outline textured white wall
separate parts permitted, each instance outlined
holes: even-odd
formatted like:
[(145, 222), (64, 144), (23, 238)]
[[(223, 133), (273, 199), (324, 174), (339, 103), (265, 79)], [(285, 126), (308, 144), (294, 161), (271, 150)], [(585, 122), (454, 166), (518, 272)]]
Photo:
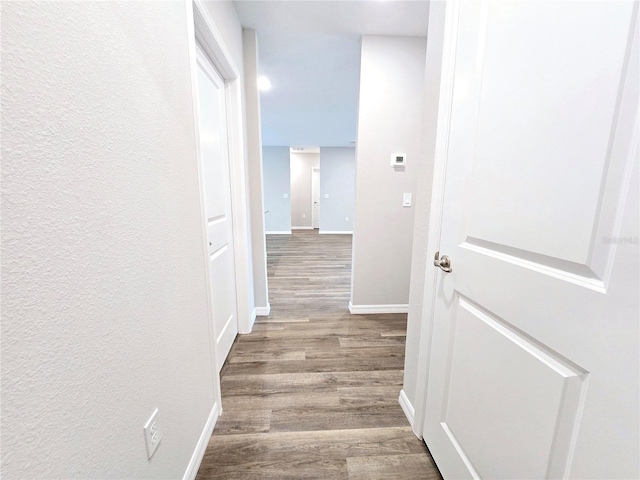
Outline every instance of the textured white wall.
[[(320, 232), (352, 232), (355, 203), (355, 147), (322, 147), (320, 151), (320, 188), (321, 192), (320, 205)], [(329, 194), (329, 198), (324, 197)]]
[[(2, 2), (2, 424), (2, 478), (180, 478), (184, 473), (213, 404), (216, 385), (211, 358), (197, 166), (196, 162), (191, 82), (189, 71), (185, 4), (180, 2)], [(147, 461), (142, 426), (157, 406), (164, 438), (151, 461)]]
[[(266, 232), (290, 232), (291, 228), (291, 197), (290, 192), (291, 188), (290, 175), (290, 147), (263, 147), (264, 187), (265, 209), (269, 211), (265, 216)], [(284, 198), (284, 194), (288, 194), (288, 198)]]
[(293, 228), (298, 227), (312, 227), (312, 222), (311, 198), (312, 196), (312, 169), (320, 166), (320, 153), (291, 153), (290, 160), (291, 192), (291, 223)]
[(426, 269), (433, 268), (433, 252), (427, 252), (433, 178), (433, 173), (440, 88), (440, 83), (444, 35), (445, 14), (446, 6), (445, 2), (431, 2), (429, 9), (429, 26), (427, 42), (424, 88), (424, 124), (422, 138), (426, 161), (421, 164), (417, 173), (418, 181), (415, 199), (415, 214), (408, 321), (407, 330), (403, 389), (412, 405), (416, 407), (417, 374), (419, 353)]
[[(352, 305), (408, 305), (414, 216), (414, 208), (402, 207), (403, 193), (416, 193), (417, 173), (426, 159), (421, 145), (426, 39), (420, 37), (363, 36), (362, 45), (357, 147), (356, 152), (356, 197), (352, 277)], [(390, 165), (390, 155), (395, 152), (407, 153), (407, 165), (405, 171), (396, 171)]]

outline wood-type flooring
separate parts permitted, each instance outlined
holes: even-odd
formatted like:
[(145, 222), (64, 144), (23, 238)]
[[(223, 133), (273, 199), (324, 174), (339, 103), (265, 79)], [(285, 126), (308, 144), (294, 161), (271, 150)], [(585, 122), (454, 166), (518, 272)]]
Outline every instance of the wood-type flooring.
[(403, 376), (406, 314), (350, 315), (347, 308), (350, 294), (351, 235), (319, 235), (316, 230), (299, 230), (290, 235), (267, 235), (267, 257), (271, 315), (257, 318), (252, 334), (238, 336), (221, 373), (223, 415), (218, 420), (197, 475), (197, 480), (214, 479), (441, 479), (440, 475), (423, 442), (415, 437), (398, 403)]

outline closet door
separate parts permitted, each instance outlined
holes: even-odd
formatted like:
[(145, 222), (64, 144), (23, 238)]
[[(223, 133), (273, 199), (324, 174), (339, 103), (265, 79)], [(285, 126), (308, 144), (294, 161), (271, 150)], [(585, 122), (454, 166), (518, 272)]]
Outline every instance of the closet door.
[(216, 349), (216, 360), (218, 371), (220, 371), (238, 332), (236, 291), (231, 210), (231, 200), (227, 138), (224, 82), (202, 49), (198, 46), (197, 55), (199, 130), (203, 188), (209, 250), (209, 269)]

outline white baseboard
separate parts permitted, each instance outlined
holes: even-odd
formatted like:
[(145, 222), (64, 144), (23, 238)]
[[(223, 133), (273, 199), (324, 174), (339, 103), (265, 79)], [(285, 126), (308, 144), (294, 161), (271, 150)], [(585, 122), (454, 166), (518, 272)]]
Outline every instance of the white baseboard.
[(290, 234), (292, 233), (291, 230), (287, 230), (289, 231), (265, 231), (266, 236), (267, 235), (271, 235)]
[(218, 402), (216, 402), (213, 407), (208, 418), (186, 470), (182, 480), (193, 480), (195, 479), (216, 423), (221, 413)]
[(414, 431), (415, 432), (414, 424), (415, 412), (414, 408), (411, 404), (403, 389), (400, 392), (399, 398), (398, 400), (401, 407)]
[[(250, 325), (249, 332), (245, 332), (247, 333), (251, 333), (253, 326), (256, 320), (257, 314), (257, 308), (254, 307), (254, 308), (251, 315), (250, 321)], [(240, 332), (238, 333), (242, 333), (244, 332)]]
[(270, 304), (268, 303), (266, 307), (255, 307), (254, 312), (255, 312), (257, 316), (268, 316), (270, 313)]
[(353, 234), (353, 231), (324, 231), (320, 230), (319, 233), (320, 234)]
[(294, 230), (312, 230), (315, 228), (311, 226), (292, 226), (291, 229)]
[(351, 314), (376, 314), (399, 313), (408, 313), (408, 304), (365, 305), (353, 305), (351, 301), (349, 303), (349, 310)]

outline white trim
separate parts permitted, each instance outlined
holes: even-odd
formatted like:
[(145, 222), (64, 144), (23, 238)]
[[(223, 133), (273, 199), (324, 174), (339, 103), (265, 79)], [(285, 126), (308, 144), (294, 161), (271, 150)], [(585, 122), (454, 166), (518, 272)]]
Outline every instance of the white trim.
[(265, 307), (254, 307), (254, 308), (251, 315), (250, 328), (249, 332), (239, 332), (243, 334), (246, 333), (251, 333), (252, 328), (255, 323), (257, 316), (269, 316), (270, 312), (270, 304), (266, 304), (268, 305)]
[(320, 230), (319, 233), (320, 234), (329, 234), (333, 235), (338, 234), (353, 234), (353, 231), (324, 231)]
[(203, 430), (183, 476), (183, 480), (194, 480), (196, 476), (215, 426), (216, 423), (221, 413), (218, 402), (216, 402), (213, 407), (206, 422)]
[(234, 61), (231, 53), (224, 43), (223, 38), (212, 19), (204, 3), (204, 0), (187, 0), (188, 8), (192, 9), (193, 22), (195, 29), (194, 36), (200, 43), (216, 68), (225, 79), (235, 79), (240, 77), (240, 71)]
[[(401, 407), (406, 416), (413, 430), (414, 424), (415, 410), (408, 398), (403, 388), (400, 392), (398, 400)], [(414, 428), (414, 433), (416, 433), (415, 430)], [(420, 436), (417, 437), (420, 438)]]
[(408, 313), (408, 304), (400, 304), (366, 305), (353, 305), (350, 300), (348, 308), (351, 314), (377, 314), (400, 313)]
[(277, 235), (284, 234), (292, 234), (291, 230), (287, 230), (289, 231), (265, 231), (265, 235), (274, 235), (279, 234)]
[(250, 229), (248, 215), (249, 202), (246, 181), (244, 142), (245, 138), (243, 122), (243, 106), (242, 91), (243, 87), (240, 77), (226, 84), (226, 91), (229, 156), (229, 169), (231, 184), (231, 205), (234, 234), (234, 261), (236, 276), (237, 319), (239, 332), (251, 331), (250, 318), (250, 306), (253, 299), (251, 270), (252, 270), (250, 250)]
[[(434, 172), (432, 188), (432, 198), (427, 246), (428, 258), (439, 250), (443, 213), (445, 186), (445, 179), (448, 154), (448, 141), (452, 108), (458, 21), (459, 9), (459, 2), (447, 2), (446, 7), (440, 90), (434, 164)], [(428, 377), (432, 338), (432, 329), (437, 289), (438, 269), (427, 268), (423, 293), (423, 308), (420, 333), (416, 391), (415, 399), (414, 432), (421, 439), (424, 434), (424, 423), (428, 386)]]
[(291, 229), (294, 230), (312, 230), (315, 228), (312, 226), (292, 226)]

